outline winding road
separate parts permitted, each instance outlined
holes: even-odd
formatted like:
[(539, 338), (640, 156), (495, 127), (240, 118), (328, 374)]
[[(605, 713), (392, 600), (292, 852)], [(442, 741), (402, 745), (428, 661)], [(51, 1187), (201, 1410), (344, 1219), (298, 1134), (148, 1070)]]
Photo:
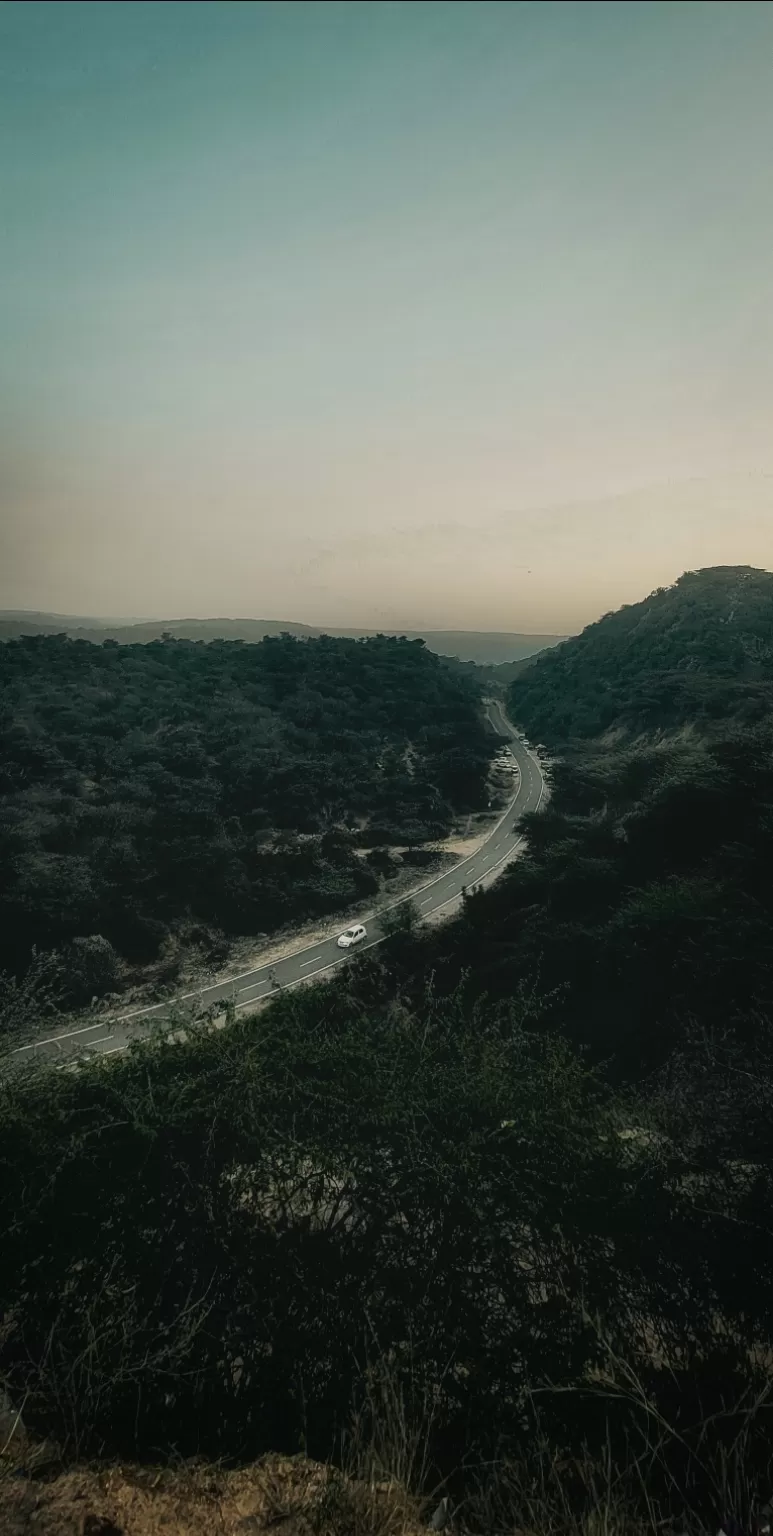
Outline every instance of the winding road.
[[(121, 1052), (134, 1039), (159, 1022), (175, 1003), (204, 1008), (221, 1001), (232, 1000), (237, 1011), (257, 1005), (278, 988), (286, 989), (320, 977), (384, 940), (378, 914), (363, 917), (368, 929), (368, 939), (347, 954), (336, 947), (343, 923), (330, 936), (274, 961), (154, 1005), (136, 1008), (112, 1017), (102, 1015), (90, 1024), (51, 1033), (17, 1048), (12, 1054), (20, 1065), (22, 1060), (45, 1056), (63, 1061)], [(446, 908), (450, 913), (460, 902), (462, 888), (489, 884), (514, 854), (524, 839), (518, 825), (524, 813), (538, 809), (545, 793), (545, 784), (537, 756), (521, 741), (497, 702), (487, 703), (488, 716), (519, 767), (516, 790), (503, 815), (480, 848), (444, 874), (431, 879), (400, 899), (413, 901), (424, 919)]]

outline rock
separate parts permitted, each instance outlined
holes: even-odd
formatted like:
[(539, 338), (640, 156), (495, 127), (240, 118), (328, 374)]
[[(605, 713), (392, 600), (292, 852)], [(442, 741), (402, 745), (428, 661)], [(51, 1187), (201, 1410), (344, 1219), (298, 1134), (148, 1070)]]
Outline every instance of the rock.
[(450, 1503), (448, 1497), (444, 1496), (440, 1501), (429, 1521), (429, 1528), (434, 1531), (443, 1531), (448, 1525), (450, 1518)]

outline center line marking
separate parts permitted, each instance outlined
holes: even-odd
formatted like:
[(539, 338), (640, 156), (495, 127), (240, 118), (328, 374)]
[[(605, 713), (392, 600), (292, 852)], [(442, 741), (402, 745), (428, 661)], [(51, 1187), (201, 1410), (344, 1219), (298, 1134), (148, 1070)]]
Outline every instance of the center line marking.
[(320, 959), (324, 958), (321, 953), (316, 955), (309, 960), (305, 962), (301, 962), (300, 968), (304, 968), (314, 963)]
[(21, 1053), (35, 1048), (35, 1046), (48, 1044), (57, 1042), (61, 1040), (73, 1038), (79, 1035), (90, 1032), (100, 1027), (103, 1027), (103, 1021), (100, 1020), (94, 1024), (75, 1030), (32, 1042), (24, 1046), (15, 1048), (14, 1054)]

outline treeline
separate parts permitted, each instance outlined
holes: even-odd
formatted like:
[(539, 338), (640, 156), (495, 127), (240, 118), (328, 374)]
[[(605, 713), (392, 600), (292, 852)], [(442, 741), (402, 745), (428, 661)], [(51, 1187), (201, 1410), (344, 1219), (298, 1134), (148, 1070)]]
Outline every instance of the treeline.
[(378, 890), (375, 874), (354, 854), (355, 847), (418, 843), (447, 834), (455, 812), (485, 805), (485, 780), (492, 747), (484, 729), (479, 688), (418, 643), (382, 638), (364, 640), (268, 638), (258, 645), (167, 641), (125, 647), (35, 635), (0, 645), (0, 969), (19, 971), (37, 951), (59, 950), (75, 939), (99, 934), (130, 962), (153, 959), (167, 934), (184, 922), (227, 935), (266, 933), (288, 922), (335, 910)]

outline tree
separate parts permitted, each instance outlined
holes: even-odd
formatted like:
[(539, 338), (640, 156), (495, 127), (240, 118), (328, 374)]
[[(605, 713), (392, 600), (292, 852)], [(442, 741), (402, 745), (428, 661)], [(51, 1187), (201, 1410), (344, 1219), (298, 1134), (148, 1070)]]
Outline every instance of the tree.
[(101, 935), (94, 934), (84, 937), (76, 937), (62, 954), (63, 988), (63, 1003), (73, 1007), (81, 1006), (95, 997), (99, 998), (116, 989), (120, 979), (120, 961), (111, 943)]
[(397, 905), (385, 908), (379, 915), (378, 924), (381, 932), (385, 938), (390, 939), (413, 935), (418, 928), (421, 920), (420, 912), (414, 901), (407, 899)]

